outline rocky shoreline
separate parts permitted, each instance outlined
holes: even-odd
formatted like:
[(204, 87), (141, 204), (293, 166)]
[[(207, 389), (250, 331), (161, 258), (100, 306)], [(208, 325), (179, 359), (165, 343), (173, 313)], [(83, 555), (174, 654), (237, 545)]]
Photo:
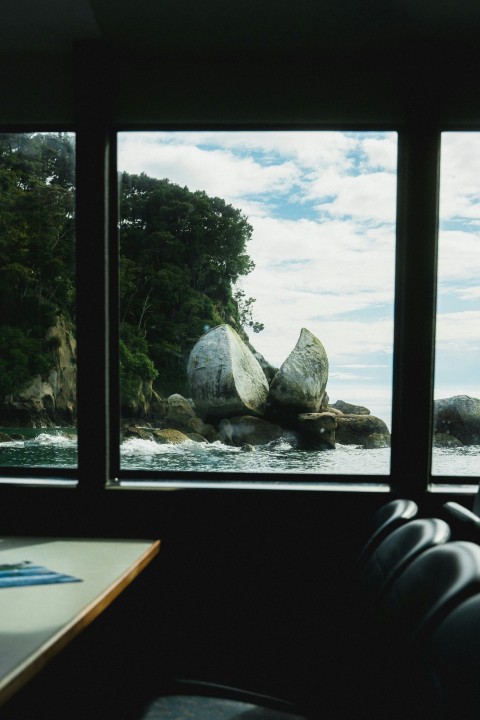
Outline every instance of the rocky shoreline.
[[(191, 351), (187, 368), (191, 394), (189, 398), (175, 393), (163, 399), (151, 391), (148, 406), (140, 419), (137, 415), (122, 420), (122, 440), (134, 437), (162, 443), (203, 442), (218, 442), (247, 450), (285, 438), (297, 448), (307, 450), (333, 450), (338, 443), (370, 449), (390, 447), (390, 432), (384, 421), (372, 415), (368, 408), (340, 400), (330, 405), (327, 392), (328, 374), (328, 358), (322, 343), (308, 329), (302, 328), (296, 345), (280, 368), (276, 371), (228, 325), (219, 325), (202, 336)], [(4, 413), (0, 427), (54, 427), (75, 425), (75, 349), (73, 340), (61, 324), (55, 331), (60, 337), (58, 362), (47, 383), (36, 377), (18, 398), (6, 397), (6, 405), (10, 412)], [(461, 395), (434, 401), (434, 447), (455, 447), (480, 444), (480, 399)], [(23, 436), (0, 432), (0, 443), (19, 439)]]

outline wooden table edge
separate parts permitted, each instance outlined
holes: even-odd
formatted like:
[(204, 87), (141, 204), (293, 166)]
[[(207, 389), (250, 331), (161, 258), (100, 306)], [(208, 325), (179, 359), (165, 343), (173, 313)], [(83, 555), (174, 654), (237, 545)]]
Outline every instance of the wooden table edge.
[(18, 691), (29, 681), (77, 635), (99, 616), (120, 594), (148, 565), (158, 553), (160, 549), (160, 540), (156, 540), (146, 549), (133, 565), (123, 573), (95, 599), (90, 603), (69, 623), (64, 626), (22, 663), (0, 680), (0, 707)]

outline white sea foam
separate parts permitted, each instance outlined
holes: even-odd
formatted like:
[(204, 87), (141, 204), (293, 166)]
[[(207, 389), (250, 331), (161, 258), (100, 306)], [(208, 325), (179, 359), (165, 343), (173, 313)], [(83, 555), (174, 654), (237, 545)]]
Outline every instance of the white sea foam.
[[(359, 446), (337, 444), (335, 450), (317, 451), (298, 450), (291, 438), (283, 437), (266, 445), (253, 447), (250, 452), (245, 452), (243, 448), (224, 445), (219, 441), (213, 443), (189, 441), (179, 444), (161, 444), (152, 439), (129, 438), (121, 444), (121, 466), (123, 470), (148, 470), (154, 472), (192, 472), (196, 473), (215, 472), (234, 478), (236, 473), (257, 475), (261, 473), (282, 475), (287, 473), (301, 479), (312, 481), (326, 475), (351, 475), (355, 476), (370, 475), (388, 476), (390, 465), (390, 448), (366, 450)], [(37, 436), (0, 443), (0, 465), (23, 467), (76, 467), (77, 461), (75, 433), (56, 430), (39, 430)], [(432, 462), (434, 475), (440, 483), (442, 476), (464, 477), (467, 482), (478, 482), (480, 463), (480, 445), (455, 448), (434, 448)]]
[(59, 431), (54, 433), (41, 433), (27, 442), (32, 445), (45, 445), (61, 447), (68, 447), (75, 446), (77, 442), (77, 439), (75, 435), (60, 433)]

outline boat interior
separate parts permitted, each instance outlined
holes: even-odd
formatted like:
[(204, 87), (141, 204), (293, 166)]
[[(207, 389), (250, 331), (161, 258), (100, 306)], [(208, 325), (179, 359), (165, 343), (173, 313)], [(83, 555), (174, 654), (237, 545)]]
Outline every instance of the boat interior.
[[(480, 129), (480, 95), (476, 89), (480, 59), (480, 5), (472, 0), (355, 0), (282, 2), (242, 0), (138, 0), (134, 3), (105, 0), (6, 0), (0, 26), (0, 132), (68, 131), (77, 134), (78, 469), (63, 473), (45, 468), (1, 469), (2, 536), (161, 539), (161, 552), (121, 596), (0, 708), (0, 717), (10, 720), (102, 718), (232, 720), (431, 718), (466, 720), (478, 714), (480, 655), (480, 503), (477, 477), (433, 477), (431, 464), (438, 210), (438, 159), (442, 132)], [(129, 475), (118, 468), (119, 406), (115, 280), (115, 137), (119, 131), (161, 129), (394, 130), (399, 136), (391, 468), (387, 476), (270, 474), (203, 477), (193, 472)]]

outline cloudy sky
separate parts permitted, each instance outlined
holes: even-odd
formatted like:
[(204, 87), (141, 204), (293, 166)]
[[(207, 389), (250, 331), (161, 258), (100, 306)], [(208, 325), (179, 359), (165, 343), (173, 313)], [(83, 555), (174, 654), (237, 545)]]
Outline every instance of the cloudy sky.
[[(392, 363), (397, 135), (393, 133), (303, 132), (179, 132), (121, 133), (119, 140), (119, 169), (162, 178), (224, 199), (245, 213), (254, 230), (248, 250), (257, 267), (239, 286), (255, 299), (254, 319), (265, 324), (263, 332), (251, 335), (251, 341), (270, 363), (280, 366), (294, 347), (302, 327), (306, 327), (322, 341), (329, 357), (330, 371), (327, 391), (332, 402), (339, 399), (364, 405), (390, 425)], [(446, 134), (443, 139), (437, 347), (436, 397), (467, 393), (480, 398), (479, 352), (480, 348), (480, 134)]]

